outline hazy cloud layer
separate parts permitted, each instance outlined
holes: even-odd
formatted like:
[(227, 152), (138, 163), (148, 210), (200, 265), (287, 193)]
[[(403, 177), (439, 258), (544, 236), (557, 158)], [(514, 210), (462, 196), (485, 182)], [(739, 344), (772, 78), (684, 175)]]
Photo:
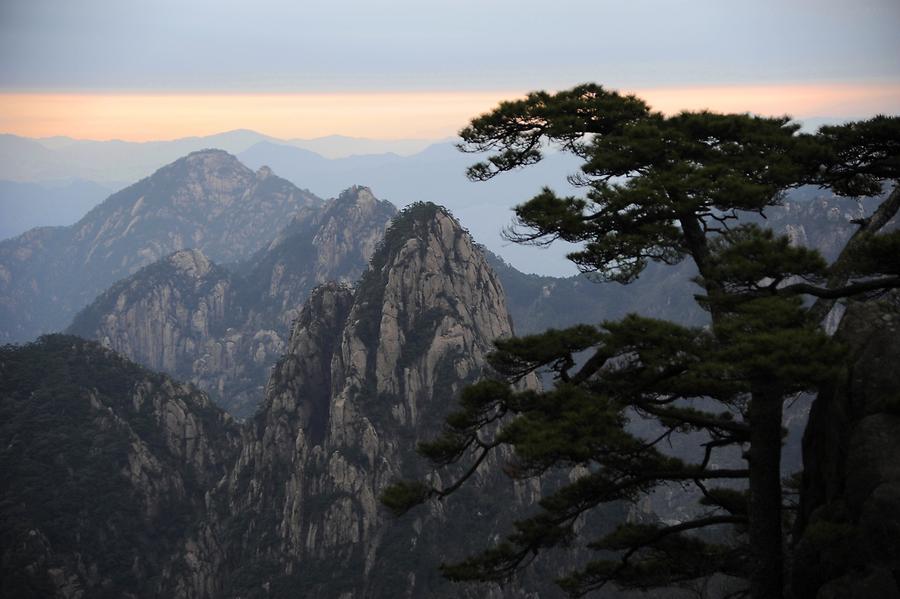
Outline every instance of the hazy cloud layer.
[(571, 1), (543, 2), (497, 0), (409, 1), (338, 0), (326, 3), (264, 0), (254, 2), (161, 0), (141, 2), (114, 0), (7, 0), (0, 5), (0, 90), (264, 90), (268, 91), (553, 88), (593, 79), (615, 86), (866, 80), (896, 81), (900, 75), (900, 4), (895, 0), (827, 0)]

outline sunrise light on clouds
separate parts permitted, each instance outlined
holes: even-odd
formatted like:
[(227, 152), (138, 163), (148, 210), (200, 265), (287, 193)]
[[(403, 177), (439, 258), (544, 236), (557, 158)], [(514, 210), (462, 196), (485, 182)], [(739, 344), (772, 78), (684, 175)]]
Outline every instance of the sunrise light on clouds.
[(375, 138), (436, 139), (454, 135), (467, 121), (499, 103), (536, 89), (561, 90), (586, 81), (637, 94), (668, 114), (684, 109), (773, 114), (824, 120), (861, 118), (900, 111), (900, 36), (900, 8), (896, 0), (785, 2), (766, 0), (750, 3), (648, 1), (632, 3), (574, 0), (548, 12), (546, 3), (529, 0), (424, 4), (401, 0), (386, 5), (352, 0), (337, 5), (261, 0), (252, 4), (169, 0), (134, 5), (108, 0), (85, 0), (75, 3), (34, 0), (0, 4), (0, 132), (29, 136), (65, 136), (94, 139), (154, 140), (213, 134), (232, 129), (251, 129), (280, 138), (340, 135)]
[(433, 92), (236, 94), (194, 93), (136, 94), (0, 94), (0, 130), (31, 137), (62, 135), (85, 139), (115, 139), (142, 141), (206, 135), (239, 128), (244, 128), (279, 137), (313, 137), (337, 134), (367, 137), (432, 139), (452, 135), (469, 117), (489, 109), (502, 99), (522, 93), (514, 91), (492, 92)]
[[(497, 91), (445, 92), (244, 93), (12, 93), (0, 94), (0, 131), (31, 137), (62, 135), (83, 139), (116, 139), (143, 141), (205, 135), (244, 127), (282, 138), (298, 137), (307, 138), (336, 134), (381, 138), (435, 139), (453, 135), (474, 116), (492, 108), (501, 100), (523, 96), (526, 90), (505, 90)], [(789, 114), (799, 119), (809, 118), (854, 119), (881, 112), (900, 111), (900, 84), (803, 84), (795, 85), (756, 85), (626, 88), (646, 100), (653, 108), (671, 114), (679, 111), (708, 109), (726, 112), (750, 112), (766, 115)]]

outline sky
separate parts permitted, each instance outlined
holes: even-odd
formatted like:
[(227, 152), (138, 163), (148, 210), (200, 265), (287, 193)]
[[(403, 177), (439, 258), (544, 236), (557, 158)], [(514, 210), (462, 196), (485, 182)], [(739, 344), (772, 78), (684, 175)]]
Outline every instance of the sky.
[(660, 110), (707, 109), (814, 117), (855, 118), (900, 111), (900, 8), (899, 0), (668, 0), (594, 1), (422, 0), (243, 1), (219, 0), (0, 0), (0, 132), (32, 136), (66, 135), (94, 139), (164, 139), (246, 128), (283, 138), (336, 134), (389, 138), (439, 138), (454, 134), (472, 117), (492, 108), (497, 102), (536, 89), (558, 90), (588, 81), (639, 94)]

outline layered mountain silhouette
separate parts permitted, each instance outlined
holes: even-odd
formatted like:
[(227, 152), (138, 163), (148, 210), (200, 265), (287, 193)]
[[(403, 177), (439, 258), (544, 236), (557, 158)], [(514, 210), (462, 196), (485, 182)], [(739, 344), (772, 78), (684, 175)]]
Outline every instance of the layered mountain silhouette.
[[(500, 454), (460, 494), (397, 519), (385, 515), (377, 494), (395, 479), (430, 477), (414, 447), (437, 434), (464, 386), (488, 374), (484, 360), (496, 338), (618, 317), (630, 311), (697, 324), (706, 316), (692, 304), (692, 272), (684, 265), (651, 268), (633, 285), (595, 284), (586, 276), (559, 278), (523, 274), (477, 244), (445, 207), (418, 202), (400, 211), (358, 185), (325, 202), (261, 167), (254, 172), (223, 151), (209, 150), (188, 155), (114, 195), (71, 227), (37, 229), (0, 244), (0, 324), (4, 340), (22, 340), (70, 324), (69, 332), (97, 340), (53, 334), (26, 345), (0, 347), (0, 465), (4, 489), (0, 506), (0, 592), (3, 596), (236, 598), (267, 597), (553, 597), (554, 556), (509, 586), (453, 586), (439, 576), (437, 566), (483, 548), (484, 539), (509, 531), (512, 518), (527, 513), (540, 488), (513, 484), (500, 473), (508, 455)], [(896, 297), (880, 304), (856, 306), (839, 334), (858, 356), (845, 380), (820, 402), (806, 444), (811, 461), (798, 530), (804, 593), (831, 579), (884, 582), (895, 565), (889, 529), (896, 477), (890, 466), (896, 420), (890, 364), (895, 361)], [(768, 225), (832, 256), (870, 207), (813, 194), (768, 213)], [(833, 549), (817, 544), (823, 531), (839, 531), (859, 558), (853, 571), (821, 572)], [(644, 506), (615, 506), (615, 521), (656, 517)], [(803, 413), (788, 410), (790, 430), (802, 429)], [(682, 506), (660, 500), (651, 506), (678, 515)], [(789, 436), (786, 461), (799, 455)], [(215, 403), (247, 419), (239, 424)]]
[(210, 150), (188, 155), (133, 185), (115, 193), (72, 226), (35, 228), (16, 238), (0, 242), (0, 340), (5, 342), (29, 340), (41, 333), (64, 329), (78, 311), (114, 282), (173, 252), (185, 248), (199, 249), (215, 261), (223, 263), (247, 259), (270, 242), (285, 224), (300, 213), (320, 207), (322, 200), (273, 175), (268, 168), (253, 172), (224, 151)]
[(77, 315), (67, 332), (87, 338), (100, 340), (102, 344), (146, 366), (192, 382), (212, 395), (217, 403), (238, 417), (250, 416), (259, 405), (270, 369), (284, 352), (290, 327), (312, 288), (328, 281), (354, 282), (362, 275), (396, 208), (376, 199), (367, 188), (352, 188), (316, 209), (305, 210), (294, 218), (267, 246), (245, 261), (226, 269), (215, 264), (200, 250), (180, 250), (148, 266), (111, 287)]
[[(461, 388), (485, 374), (485, 357), (494, 339), (513, 334), (501, 284), (478, 247), (452, 217), (436, 205), (420, 204), (404, 211), (393, 222), (357, 287), (331, 282), (314, 289), (291, 326), (289, 340), (270, 377), (261, 411), (239, 429), (199, 391), (143, 369), (95, 343), (57, 334), (21, 347), (7, 346), (0, 355), (3, 462), (4, 480), (12, 490), (0, 505), (1, 521), (18, 523), (2, 530), (4, 546), (19, 549), (3, 552), (3, 591), (23, 596), (285, 597), (299, 593), (309, 597), (365, 596), (523, 597), (521, 586), (456, 588), (438, 575), (437, 564), (481, 547), (485, 532), (505, 530), (515, 511), (528, 509), (537, 489), (511, 483), (493, 462), (455, 502), (400, 519), (389, 517), (376, 497), (395, 477), (425, 475), (414, 444), (438, 433)], [(200, 253), (181, 252), (158, 264), (202, 277), (218, 272)], [(478, 526), (455, 526), (460, 517), (477, 518)], [(549, 575), (529, 582), (547, 592)]]
[(309, 150), (328, 158), (367, 154), (394, 153), (405, 155), (415, 154), (436, 141), (419, 139), (381, 140), (335, 135), (306, 139), (280, 139), (246, 129), (238, 129), (206, 136), (195, 136), (163, 141), (132, 142), (119, 140), (102, 141), (78, 139), (62, 136), (35, 139), (7, 134), (0, 134), (0, 179), (22, 182), (42, 182), (75, 178), (106, 183), (135, 181), (182, 156), (208, 148), (219, 148), (236, 155), (261, 142), (275, 143)]

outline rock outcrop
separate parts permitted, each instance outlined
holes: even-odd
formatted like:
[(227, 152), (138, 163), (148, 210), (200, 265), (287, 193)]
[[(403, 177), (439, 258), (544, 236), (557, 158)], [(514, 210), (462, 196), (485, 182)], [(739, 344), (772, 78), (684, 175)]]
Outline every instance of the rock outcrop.
[[(270, 380), (264, 407), (244, 431), (242, 454), (229, 480), (229, 512), (235, 516), (220, 525), (240, 536), (226, 562), (231, 594), (244, 597), (265, 596), (259, 589), (303, 588), (307, 597), (379, 597), (460, 596), (461, 588), (449, 588), (435, 570), (441, 561), (473, 551), (494, 530), (509, 524), (503, 505), (525, 505), (531, 498), (526, 488), (516, 488), (494, 468), (486, 469), (477, 482), (445, 505), (435, 505), (425, 512), (394, 520), (379, 507), (378, 493), (395, 478), (425, 475), (415, 444), (436, 434), (463, 386), (484, 374), (484, 358), (494, 339), (513, 334), (499, 281), (469, 237), (449, 215), (434, 205), (422, 204), (406, 209), (393, 223), (356, 291), (344, 285), (330, 284), (316, 288), (295, 323), (285, 357), (277, 365)], [(467, 520), (465, 529), (449, 524), (458, 518)], [(472, 596), (485, 596), (482, 588)]]
[[(396, 478), (428, 478), (443, 487), (455, 473), (430, 473), (415, 451), (416, 442), (436, 436), (464, 386), (483, 375), (492, 340), (513, 334), (503, 289), (481, 250), (445, 211), (429, 203), (412, 206), (395, 219), (381, 243), (374, 243), (391, 209), (358, 187), (318, 211), (294, 220), (267, 246), (231, 272), (215, 264), (200, 250), (177, 251), (115, 285), (75, 321), (92, 324), (103, 343), (167, 370), (190, 365), (189, 377), (215, 391), (222, 379), (234, 385), (249, 373), (226, 365), (283, 354), (268, 377), (263, 408), (240, 428), (193, 386), (149, 372), (94, 343), (63, 335), (0, 350), (0, 467), (4, 477), (0, 592), (5, 596), (169, 596), (182, 598), (321, 597), (497, 597), (552, 596), (553, 561), (508, 587), (454, 586), (441, 578), (437, 566), (483, 549), (486, 539), (499, 539), (538, 496), (534, 487), (513, 484), (502, 473), (499, 455), (447, 501), (432, 503), (397, 519), (379, 507), (378, 494)], [(798, 597), (896, 596), (898, 475), (894, 458), (898, 453), (897, 384), (891, 367), (899, 354), (900, 306), (894, 296), (875, 304), (856, 304), (848, 310), (838, 335), (853, 351), (851, 367), (839, 384), (817, 400), (805, 442), (806, 466), (793, 583)], [(256, 337), (280, 326), (290, 334), (274, 333), (270, 347)], [(349, 283), (371, 253), (370, 267), (355, 286)], [(342, 269), (344, 281), (322, 283), (322, 279)], [(291, 302), (309, 296), (298, 310)]]
[(326, 281), (355, 281), (363, 273), (395, 210), (391, 204), (377, 200), (367, 188), (354, 187), (326, 203), (320, 211), (309, 210), (289, 223), (268, 246), (244, 263), (235, 266), (233, 272), (217, 266), (198, 250), (181, 250), (115, 284), (76, 316), (68, 332), (87, 338), (91, 338), (141, 364), (191, 382), (210, 393), (216, 402), (237, 417), (251, 416), (263, 398), (265, 383), (276, 361), (284, 352), (291, 325), (312, 288)]
[(900, 418), (900, 381), (895, 368), (900, 359), (900, 295), (893, 293), (879, 301), (850, 303), (835, 337), (848, 346), (850, 353), (849, 367), (832, 387), (821, 392), (813, 405), (803, 443), (804, 470), (793, 574), (795, 595), (801, 599), (861, 599), (865, 597), (900, 598)]
[(27, 341), (41, 333), (62, 330), (76, 313), (112, 283), (180, 249), (198, 249), (215, 262), (226, 263), (247, 259), (267, 245), (286, 221), (319, 207), (322, 201), (264, 168), (255, 173), (221, 150), (206, 150), (188, 155), (135, 184), (114, 194), (71, 227), (39, 228), (0, 243), (0, 342)]
[(76, 316), (69, 332), (85, 338), (96, 338), (105, 346), (151, 369), (167, 372), (181, 378), (190, 378), (192, 359), (216, 333), (222, 334), (230, 323), (228, 318), (236, 303), (231, 273), (212, 263), (200, 250), (182, 250), (138, 271), (135, 275), (117, 283)]
[(250, 304), (247, 309), (251, 319), (266, 323), (281, 323), (286, 334), (310, 291), (317, 285), (330, 281), (350, 283), (357, 281), (366, 269), (378, 243), (383, 239), (386, 228), (398, 210), (389, 202), (378, 200), (368, 187), (353, 186), (327, 202), (309, 217), (295, 219), (279, 233), (266, 247), (245, 263), (237, 267), (237, 272), (244, 277), (242, 286)]

